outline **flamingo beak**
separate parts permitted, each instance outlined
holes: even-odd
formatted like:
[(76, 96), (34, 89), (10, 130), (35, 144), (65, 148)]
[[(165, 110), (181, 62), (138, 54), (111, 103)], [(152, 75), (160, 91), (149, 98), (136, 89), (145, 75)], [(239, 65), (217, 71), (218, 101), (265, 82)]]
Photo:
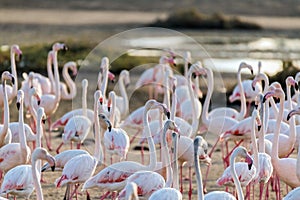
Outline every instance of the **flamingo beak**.
[(12, 84), (15, 84), (15, 78), (12, 76), (11, 80)]
[(39, 106), (41, 101), (39, 100), (38, 100), (37, 103)]
[(188, 63), (188, 68), (190, 68), (192, 64), (189, 62)]
[(261, 125), (258, 126), (258, 131), (262, 130), (261, 129)]
[(68, 50), (68, 48), (64, 43), (63, 47), (64, 48), (61, 50), (66, 51)]
[(298, 87), (297, 81), (294, 86), (296, 88), (294, 89), (298, 91), (299, 89), (299, 85)]
[(20, 108), (20, 102), (16, 102), (17, 109), (19, 110)]
[(46, 119), (42, 119), (42, 123), (45, 124), (46, 123)]
[(253, 163), (253, 159), (248, 155), (247, 155), (245, 160), (248, 164), (248, 170), (252, 170), (251, 169)]
[(170, 119), (170, 112), (168, 110), (166, 113), (167, 118)]

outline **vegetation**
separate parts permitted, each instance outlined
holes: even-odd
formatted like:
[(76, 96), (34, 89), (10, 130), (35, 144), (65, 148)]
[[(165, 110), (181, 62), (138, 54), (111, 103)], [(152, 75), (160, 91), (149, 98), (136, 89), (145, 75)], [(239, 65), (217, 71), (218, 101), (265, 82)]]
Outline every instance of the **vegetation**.
[(174, 12), (170, 13), (166, 20), (162, 20), (158, 19), (157, 21), (149, 25), (153, 26), (169, 28), (195, 29), (262, 29), (259, 25), (251, 23), (244, 22), (237, 17), (232, 17), (226, 16), (220, 13), (216, 13), (211, 15), (207, 15), (200, 12), (197, 9), (193, 8), (189, 9), (178, 10)]

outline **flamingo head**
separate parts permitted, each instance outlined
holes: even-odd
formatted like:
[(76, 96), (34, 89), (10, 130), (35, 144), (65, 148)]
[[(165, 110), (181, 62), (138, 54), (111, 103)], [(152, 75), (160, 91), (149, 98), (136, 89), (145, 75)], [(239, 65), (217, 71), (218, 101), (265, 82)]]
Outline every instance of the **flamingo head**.
[(32, 86), (29, 91), (29, 95), (30, 97), (33, 96), (36, 98), (38, 106), (39, 104), (40, 106), (40, 103), (41, 99), (39, 94), (36, 88)]
[(277, 88), (273, 89), (273, 90), (266, 93), (263, 99), (263, 104), (266, 100), (267, 99), (272, 96), (272, 97), (279, 98), (285, 98), (285, 95), (282, 89), (283, 88)]
[(290, 86), (294, 86), (295, 90), (299, 91), (298, 90), (298, 84), (292, 76), (288, 76), (286, 79), (286, 85)]
[(56, 51), (63, 50), (65, 51), (68, 50), (68, 47), (63, 43), (55, 43), (54, 45), (53, 43), (52, 50), (58, 52)]
[(15, 78), (9, 71), (5, 71), (2, 73), (2, 77), (0, 78), (2, 78), (2, 82), (5, 82), (6, 80), (10, 80), (13, 85), (15, 82)]
[(17, 55), (17, 59), (20, 60), (21, 60), (22, 56), (22, 52), (19, 47), (19, 46), (15, 44), (16, 45), (12, 45), (11, 48), (11, 54), (16, 54)]
[(251, 72), (252, 76), (253, 74), (253, 67), (250, 65), (244, 62), (242, 62), (239, 66), (238, 72), (239, 70), (240, 72), (242, 68), (248, 68)]
[(115, 76), (112, 72), (108, 71), (108, 77), (111, 82), (114, 83), (115, 79)]
[(293, 116), (297, 114), (300, 114), (300, 107), (297, 107), (297, 108), (290, 111), (287, 116), (287, 121)]
[(18, 90), (17, 95), (17, 99), (16, 104), (18, 111), (20, 108), (20, 106), (23, 102), (24, 97), (24, 93), (23, 90)]
[(112, 127), (111, 123), (107, 116), (103, 113), (101, 113), (98, 115), (100, 120), (102, 121), (100, 122), (104, 122), (106, 125), (109, 132), (111, 131)]
[(248, 168), (250, 171), (253, 164), (253, 160), (251, 156), (247, 153), (247, 155), (245, 159), (245, 161), (248, 165)]

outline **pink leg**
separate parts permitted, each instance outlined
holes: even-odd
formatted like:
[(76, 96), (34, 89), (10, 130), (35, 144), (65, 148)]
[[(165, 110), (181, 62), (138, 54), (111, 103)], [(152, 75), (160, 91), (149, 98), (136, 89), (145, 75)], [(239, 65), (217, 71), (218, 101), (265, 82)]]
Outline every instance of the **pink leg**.
[(108, 191), (108, 192), (101, 196), (100, 199), (100, 200), (104, 200), (110, 193), (110, 191)]
[(51, 151), (52, 151), (51, 140), (51, 134), (50, 130), (51, 124), (51, 120), (49, 116), (48, 118), (48, 130), (49, 128), (48, 133), (48, 137), (45, 135), (46, 142), (48, 150)]
[(189, 200), (193, 199), (192, 198), (192, 176), (191, 167), (189, 167), (189, 191), (188, 196), (189, 194)]
[(225, 162), (227, 167), (229, 166), (229, 158), (232, 153), (243, 141), (243, 140), (243, 139), (239, 141), (241, 142), (238, 142), (234, 148), (229, 152), (225, 158), (223, 158), (224, 162)]
[(259, 185), (260, 183), (259, 187), (260, 185), (260, 194), (259, 199), (262, 200), (263, 198), (264, 186), (264, 182), (260, 182)]
[(138, 130), (131, 139), (130, 142), (130, 144), (133, 143), (133, 142), (137, 136), (137, 134), (138, 136), (140, 132), (139, 128)]
[(80, 149), (81, 145), (81, 142), (78, 142), (77, 145), (77, 149)]
[(183, 193), (183, 174), (182, 171), (183, 173), (183, 168), (181, 164), (180, 169), (180, 192)]
[(56, 150), (56, 153), (59, 154), (59, 151), (61, 147), (62, 147), (64, 143), (62, 142), (58, 147)]

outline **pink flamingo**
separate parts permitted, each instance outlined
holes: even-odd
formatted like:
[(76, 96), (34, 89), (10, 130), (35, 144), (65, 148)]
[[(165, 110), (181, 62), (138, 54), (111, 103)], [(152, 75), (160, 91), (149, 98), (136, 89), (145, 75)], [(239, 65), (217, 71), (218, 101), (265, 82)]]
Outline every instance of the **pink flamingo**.
[[(149, 171), (144, 171), (144, 170), (136, 172), (128, 177), (127, 182), (134, 182), (137, 184), (138, 188), (138, 195), (147, 198), (149, 198), (153, 192), (154, 192), (165, 187), (171, 188), (170, 187), (172, 183), (173, 176), (172, 175), (171, 163), (169, 154), (169, 150), (167, 146), (167, 141), (166, 137), (167, 131), (165, 130), (171, 129), (176, 130), (177, 128), (176, 124), (172, 121), (171, 120), (167, 120), (164, 125), (164, 129), (162, 137), (162, 142), (164, 151), (162, 154), (163, 158), (162, 159), (163, 164), (162, 165), (167, 168), (166, 172), (167, 176), (167, 180), (165, 181), (163, 177), (159, 174), (157, 172)], [(126, 195), (126, 190), (123, 189), (120, 193), (119, 196), (121, 197)], [(149, 180), (147, 181), (144, 180)]]
[[(81, 154), (69, 160), (64, 166), (62, 173), (60, 177), (56, 179), (55, 183), (56, 187), (60, 187), (67, 184), (67, 189), (65, 195), (65, 199), (71, 199), (75, 192), (77, 194), (77, 189), (79, 185), (87, 180), (92, 176), (95, 171), (97, 165), (103, 163), (102, 147), (101, 145), (100, 128), (99, 124), (98, 107), (100, 91), (96, 91), (94, 95), (94, 110), (95, 132), (95, 138), (94, 155), (92, 156), (89, 154)], [(111, 130), (110, 123), (107, 118), (103, 115), (100, 119), (104, 121), (107, 125), (109, 130), (110, 128)], [(75, 184), (75, 190), (70, 195), (70, 188)], [(87, 198), (89, 198), (89, 194), (86, 190)], [(84, 165), (81, 164), (84, 163)]]
[[(85, 190), (93, 187), (97, 187), (103, 190), (118, 191), (124, 188), (126, 184), (126, 180), (129, 176), (138, 171), (143, 170), (149, 171), (153, 171), (157, 163), (156, 154), (154, 143), (152, 138), (150, 134), (148, 116), (148, 110), (158, 108), (164, 110), (166, 115), (170, 115), (166, 113), (167, 110), (163, 104), (159, 103), (155, 100), (148, 100), (145, 106), (143, 122), (145, 134), (147, 136), (148, 144), (149, 144), (150, 160), (149, 165), (145, 166), (137, 162), (129, 161), (124, 161), (115, 163), (105, 168), (85, 182), (82, 188)], [(105, 198), (110, 192), (109, 192), (102, 197)]]
[[(72, 142), (77, 142), (77, 147), (79, 150), (81, 143), (83, 143), (87, 136), (90, 131), (91, 125), (92, 127), (92, 123), (90, 120), (87, 116), (87, 110), (83, 108), (83, 115), (76, 115), (70, 118), (64, 128), (64, 132), (62, 136), (62, 143), (57, 147), (56, 151), (58, 155), (59, 151), (63, 144), (70, 142), (71, 144), (71, 149), (72, 147)], [(86, 96), (87, 91), (88, 83), (87, 79), (83, 79), (82, 82), (82, 86), (84, 95), (82, 96)]]
[[(52, 47), (53, 52), (54, 50), (53, 59), (54, 70), (55, 84), (55, 94), (43, 94), (41, 97), (41, 99), (40, 106), (43, 107), (48, 118), (48, 126), (50, 130), (51, 124), (51, 115), (57, 110), (61, 96), (61, 94), (59, 84), (60, 82), (58, 68), (57, 54), (59, 50), (65, 50), (68, 48), (62, 43), (55, 43)], [(48, 136), (45, 137), (46, 139), (48, 149), (50, 150), (52, 149), (51, 144), (51, 133), (49, 130)]]
[[(24, 128), (23, 111), (23, 102), (24, 94), (22, 90), (19, 90), (17, 96), (17, 101), (20, 105), (19, 112), (19, 135), (20, 143), (10, 143), (5, 145), (0, 148), (0, 168), (2, 172), (6, 172), (12, 168), (18, 166), (18, 165), (28, 163), (30, 155), (30, 148), (27, 146), (26, 141), (26, 137)], [(2, 73), (2, 80), (8, 79), (12, 79), (13, 76), (8, 72), (7, 71)]]
[[(264, 100), (273, 96), (280, 99), (280, 103), (279, 112), (276, 125), (276, 130), (274, 134), (274, 136), (272, 148), (271, 160), (273, 165), (274, 170), (276, 173), (277, 177), (288, 185), (293, 188), (300, 186), (300, 182), (297, 177), (296, 172), (296, 159), (290, 158), (279, 158), (278, 151), (279, 143), (280, 121), (281, 121), (283, 117), (284, 103), (285, 95), (282, 89), (281, 88), (277, 88), (273, 90), (266, 93), (264, 97)], [(278, 194), (277, 198), (280, 198), (280, 191), (278, 191), (277, 196)]]
[(129, 102), (127, 93), (125, 88), (126, 86), (127, 88), (130, 83), (130, 78), (129, 71), (127, 70), (122, 70), (119, 76), (118, 84), (121, 95), (122, 96), (116, 96), (116, 103), (117, 107), (121, 114), (121, 118), (123, 119), (128, 115), (129, 111)]
[(111, 156), (111, 165), (113, 162), (113, 154), (117, 154), (120, 158), (120, 160), (125, 159), (126, 159), (129, 148), (130, 143), (129, 138), (126, 131), (125, 131), (121, 128), (117, 128), (114, 124), (115, 117), (116, 103), (115, 94), (112, 90), (109, 94), (112, 104), (110, 115), (110, 123), (112, 123), (112, 128), (104, 132), (104, 146)]
[[(10, 104), (17, 94), (18, 86), (17, 74), (16, 69), (16, 64), (15, 60), (16, 54), (20, 59), (22, 55), (22, 52), (19, 47), (18, 45), (12, 45), (10, 49), (10, 54), (11, 70), (11, 74), (16, 78), (14, 79), (15, 83), (11, 86), (7, 85), (5, 86), (6, 88), (8, 102), (9, 102)], [(0, 94), (0, 107), (3, 108), (5, 103), (4, 96), (3, 84), (1, 85), (0, 86)]]
[[(174, 58), (168, 58), (168, 57), (164, 55), (160, 57), (159, 64), (155, 66), (144, 71), (141, 75), (136, 83), (135, 88), (137, 89), (149, 84), (155, 84), (155, 86), (156, 90), (162, 89), (158, 86), (161, 85), (163, 82), (163, 75), (165, 71), (166, 70), (170, 71), (170, 75), (172, 72), (172, 71), (169, 65), (170, 64), (174, 64)], [(153, 88), (151, 87), (149, 87), (149, 97), (150, 99), (153, 98)], [(155, 96), (157, 96), (158, 91), (156, 91), (155, 92)]]
[(65, 83), (61, 82), (60, 81), (61, 99), (67, 100), (71, 100), (75, 97), (77, 93), (77, 89), (76, 85), (70, 76), (70, 75), (68, 71), (70, 70), (72, 71), (72, 75), (75, 76), (77, 75), (77, 65), (75, 62), (71, 61), (66, 63), (65, 62), (62, 72), (62, 74), (65, 81)]
[(37, 161), (40, 159), (48, 161), (54, 168), (55, 162), (54, 157), (48, 153), (46, 149), (38, 147), (34, 150), (32, 154), (32, 165), (20, 165), (8, 171), (4, 178), (3, 182), (1, 186), (1, 195), (5, 195), (12, 194), (15, 196), (20, 196), (29, 199), (35, 187), (37, 195), (37, 200), (42, 200), (43, 198), (40, 181), (39, 182), (40, 173), (37, 168)]

